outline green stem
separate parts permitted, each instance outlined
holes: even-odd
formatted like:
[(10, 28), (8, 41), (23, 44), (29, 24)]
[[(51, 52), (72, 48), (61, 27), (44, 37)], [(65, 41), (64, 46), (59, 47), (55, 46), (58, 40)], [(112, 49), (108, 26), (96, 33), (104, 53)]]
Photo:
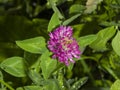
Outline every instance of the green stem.
[(8, 89), (12, 90), (16, 90), (13, 88), (8, 84), (2, 80), (0, 80), (1, 83), (5, 85)]
[(84, 61), (84, 59), (90, 59), (96, 61), (98, 60), (94, 57), (88, 56), (83, 56), (81, 57)]
[(81, 15), (82, 14), (77, 14), (75, 15), (63, 22), (63, 25), (68, 25), (69, 24)]
[(58, 13), (60, 19), (63, 19), (64, 18), (62, 14), (60, 12), (56, 6), (56, 4), (52, 1), (54, 0), (48, 0), (54, 12)]

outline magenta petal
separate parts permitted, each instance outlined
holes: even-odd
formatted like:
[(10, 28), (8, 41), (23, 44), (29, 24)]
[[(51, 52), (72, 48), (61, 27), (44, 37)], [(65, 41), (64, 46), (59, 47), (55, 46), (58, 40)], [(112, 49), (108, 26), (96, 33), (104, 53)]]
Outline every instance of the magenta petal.
[(48, 42), (48, 47), (51, 52), (53, 52), (53, 56), (51, 57), (56, 58), (57, 58), (59, 62), (64, 63), (67, 67), (71, 61), (72, 64), (73, 63), (74, 63), (76, 62), (72, 59), (75, 58), (79, 58), (81, 53), (80, 49), (79, 51), (79, 46), (76, 40), (72, 37), (73, 31), (71, 27), (69, 26), (61, 26), (57, 28), (55, 30), (49, 34), (50, 38)]

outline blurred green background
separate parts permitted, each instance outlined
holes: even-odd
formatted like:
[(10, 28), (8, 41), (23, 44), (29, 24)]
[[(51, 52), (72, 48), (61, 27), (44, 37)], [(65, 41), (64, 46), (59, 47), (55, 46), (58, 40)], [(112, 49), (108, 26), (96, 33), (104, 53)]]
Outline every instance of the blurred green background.
[[(0, 0), (0, 62), (4, 61), (7, 58), (14, 56), (24, 56), (25, 52), (18, 47), (14, 41), (27, 39), (39, 36), (43, 36), (46, 40), (46, 43), (49, 37), (48, 34), (48, 26), (52, 16), (55, 11), (53, 7), (51, 5), (47, 0)], [(63, 17), (59, 17), (60, 20), (64, 22), (63, 24), (69, 23), (67, 24), (70, 25), (74, 28), (74, 37), (78, 39), (79, 42), (79, 37), (85, 36), (92, 34), (96, 34), (103, 29), (107, 27), (112, 30), (113, 30), (112, 26), (116, 26), (117, 30), (119, 29), (120, 25), (120, 0), (52, 0), (56, 5), (58, 9), (61, 13)], [(101, 34), (105, 37), (101, 38), (106, 42), (103, 46), (104, 47), (105, 45), (110, 49), (106, 51), (106, 47), (102, 49), (97, 48), (97, 49), (94, 47), (95, 41), (94, 44), (89, 47), (86, 46), (82, 58), (86, 60), (86, 62), (78, 61), (75, 65), (72, 71), (72, 72), (68, 70), (65, 76), (66, 78), (70, 79), (71, 77), (74, 78), (78, 78), (86, 76), (89, 76), (88, 83), (83, 86), (86, 87), (81, 90), (109, 90), (114, 81), (120, 78), (120, 72), (119, 74), (120, 64), (120, 60), (119, 62), (120, 57), (117, 55), (115, 53), (112, 49), (111, 42), (116, 33), (115, 29), (113, 32), (111, 31), (108, 36), (105, 36), (106, 34), (108, 32), (104, 32), (104, 34)], [(10, 81), (14, 83), (13, 86), (15, 88), (31, 84), (32, 81), (28, 78), (17, 78), (10, 75), (3, 71), (5, 81)], [(92, 41), (93, 40), (94, 36), (90, 36)], [(28, 53), (31, 57), (29, 58), (32, 58), (32, 54)], [(113, 90), (119, 90), (118, 88), (116, 89), (110, 89)], [(82, 38), (83, 40), (87, 40), (88, 39)], [(95, 50), (97, 51), (98, 49), (98, 52), (94, 52)], [(35, 58), (34, 56), (33, 54), (33, 58)]]

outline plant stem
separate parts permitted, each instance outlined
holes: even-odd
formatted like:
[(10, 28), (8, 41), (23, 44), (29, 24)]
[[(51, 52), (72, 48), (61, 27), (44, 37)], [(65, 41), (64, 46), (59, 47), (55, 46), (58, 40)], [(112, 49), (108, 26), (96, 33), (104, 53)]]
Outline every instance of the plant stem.
[(48, 0), (54, 12), (58, 13), (60, 19), (63, 19), (64, 18), (62, 14), (61, 14), (59, 10), (56, 6), (56, 5), (52, 0)]
[(81, 58), (84, 60), (85, 59), (90, 59), (96, 61), (98, 60), (94, 57), (88, 56), (83, 56), (83, 54)]
[(11, 90), (16, 90), (13, 88), (8, 84), (2, 80), (0, 78), (0, 82), (5, 85), (5, 86)]

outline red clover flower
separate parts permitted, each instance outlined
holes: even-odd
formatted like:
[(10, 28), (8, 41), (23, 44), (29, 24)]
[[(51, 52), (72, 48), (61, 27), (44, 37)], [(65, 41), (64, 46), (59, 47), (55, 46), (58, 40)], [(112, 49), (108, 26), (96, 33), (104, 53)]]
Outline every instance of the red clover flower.
[(69, 26), (61, 26), (57, 28), (55, 30), (49, 34), (50, 38), (48, 42), (48, 47), (51, 52), (53, 52), (53, 54), (52, 58), (57, 58), (59, 62), (63, 63), (68, 66), (70, 62), (74, 63), (76, 62), (72, 59), (74, 58), (78, 58), (79, 60), (80, 56), (81, 52), (80, 53), (79, 47), (77, 41), (72, 37), (73, 31), (72, 33), (72, 28)]

